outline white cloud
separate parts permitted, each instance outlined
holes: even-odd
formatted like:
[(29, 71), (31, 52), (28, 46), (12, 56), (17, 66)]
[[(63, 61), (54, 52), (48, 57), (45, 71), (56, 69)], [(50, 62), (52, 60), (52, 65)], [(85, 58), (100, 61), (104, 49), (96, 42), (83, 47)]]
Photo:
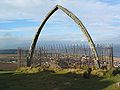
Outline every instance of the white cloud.
[[(41, 21), (41, 20), (49, 11), (50, 10), (57, 4), (63, 5), (63, 6), (67, 8), (71, 11), (73, 12), (86, 23), (103, 23), (110, 23), (113, 18), (118, 17), (116, 18), (120, 17), (120, 9), (119, 5), (110, 5), (106, 3), (98, 1), (99, 0), (43, 0), (45, 1), (41, 0), (3, 0), (0, 2), (0, 6), (3, 8), (0, 8), (1, 13), (0, 14), (1, 17), (0, 18), (4, 19), (8, 18), (9, 19), (26, 18), (29, 18), (34, 20)], [(56, 18), (57, 16), (57, 20), (58, 19), (57, 15), (61, 15), (57, 13)], [(64, 17), (64, 14), (63, 15)]]
[[(0, 3), (0, 22), (10, 22), (10, 20), (15, 19), (13, 20), (20, 19), (29, 19), (37, 22), (41, 22), (41, 21), (50, 10), (57, 4), (59, 4), (65, 7), (71, 11), (81, 19), (85, 25), (95, 41), (104, 39), (108, 40), (112, 40), (119, 37), (120, 30), (120, 26), (113, 25), (116, 21), (113, 20), (117, 20), (117, 23), (120, 22), (120, 4), (111, 4), (103, 2), (100, 2), (100, 0), (1, 0)], [(52, 24), (56, 22), (60, 29), (70, 29), (71, 26), (75, 27), (72, 21), (69, 20), (65, 14), (62, 14), (62, 10), (61, 12), (60, 10), (52, 16), (48, 22), (50, 24)], [(22, 39), (18, 35), (18, 41), (16, 40), (16, 42), (21, 42), (21, 41), (24, 37), (24, 39), (22, 42), (24, 42), (26, 38), (26, 40), (31, 40), (31, 38), (32, 38), (35, 33), (34, 31), (37, 30), (38, 27), (26, 27), (22, 28), (16, 28), (5, 30), (1, 29), (0, 32), (1, 33), (6, 33), (21, 32), (26, 33), (24, 34), (27, 36), (23, 36)], [(70, 33), (72, 38), (73, 37), (75, 41), (79, 36), (79, 35), (74, 33)], [(8, 37), (12, 39), (13, 40), (15, 40), (16, 39), (13, 35)], [(68, 39), (68, 37), (66, 37), (69, 33), (68, 34), (63, 36), (62, 39)], [(1, 36), (0, 37), (0, 43), (5, 37)], [(51, 27), (48, 29), (54, 29), (58, 28), (57, 26), (55, 27)], [(28, 36), (30, 35), (28, 34), (26, 34), (28, 32), (31, 33), (32, 36)], [(49, 34), (47, 37), (49, 40), (50, 36), (52, 38)], [(63, 25), (60, 28), (59, 24)], [(64, 32), (64, 30), (61, 30), (61, 32)], [(6, 37), (6, 42), (8, 41)], [(79, 38), (82, 40), (83, 36), (82, 38)], [(58, 37), (59, 39), (62, 37)], [(46, 36), (42, 35), (45, 37), (46, 37)], [(49, 28), (44, 28), (47, 29)], [(62, 23), (64, 24), (61, 24)], [(66, 23), (68, 24), (65, 24)]]
[(41, 15), (49, 11), (49, 10), (52, 6), (53, 3), (53, 7), (55, 5), (53, 1), (47, 0), (42, 1), (44, 0), (2, 0), (0, 3), (0, 8), (1, 6), (0, 11), (1, 11), (0, 15), (3, 20), (4, 17), (4, 19), (8, 18), (9, 19), (24, 18), (32, 18), (30, 19), (34, 18), (35, 20), (35, 18), (39, 19), (39, 16), (41, 19)]
[(18, 27), (20, 28), (7, 29), (0, 29), (0, 33), (2, 33), (6, 32), (4, 33), (9, 32), (7, 33), (11, 32), (9, 33), (16, 32), (29, 32), (27, 33), (32, 32), (36, 32), (38, 28), (34, 27)]

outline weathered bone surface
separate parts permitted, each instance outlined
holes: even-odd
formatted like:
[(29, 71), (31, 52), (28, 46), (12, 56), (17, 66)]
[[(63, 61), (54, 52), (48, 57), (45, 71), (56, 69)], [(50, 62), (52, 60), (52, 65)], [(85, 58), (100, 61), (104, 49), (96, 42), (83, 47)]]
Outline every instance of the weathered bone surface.
[(96, 48), (95, 49), (95, 45), (91, 37), (86, 28), (80, 20), (71, 12), (65, 8), (59, 5), (56, 5), (47, 15), (43, 20), (41, 23), (41, 24), (35, 36), (36, 37), (34, 37), (29, 50), (29, 54), (27, 58), (27, 66), (31, 66), (31, 59), (32, 59), (35, 47), (40, 33), (43, 27), (52, 14), (59, 9), (61, 10), (74, 20), (76, 23), (81, 29), (80, 29), (84, 34), (87, 39), (91, 49), (94, 57), (94, 61), (97, 68), (100, 68), (100, 65), (98, 61), (99, 60)]

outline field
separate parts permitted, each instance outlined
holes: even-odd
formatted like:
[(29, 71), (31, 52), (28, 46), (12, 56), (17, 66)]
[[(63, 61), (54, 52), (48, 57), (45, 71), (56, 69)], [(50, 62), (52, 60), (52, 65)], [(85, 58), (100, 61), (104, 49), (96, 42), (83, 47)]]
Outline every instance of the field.
[(120, 81), (120, 76), (114, 76), (100, 77), (92, 75), (90, 79), (85, 79), (81, 74), (77, 74), (72, 72), (69, 72), (69, 70), (61, 70), (63, 71), (56, 72), (56, 73), (52, 71), (43, 71), (36, 73), (26, 73), (28, 74), (22, 73), (17, 73), (13, 71), (1, 71), (0, 74), (0, 90), (120, 90), (120, 86), (119, 85), (118, 87), (116, 83)]
[(16, 60), (17, 62), (17, 56), (18, 58), (17, 54), (0, 54), (0, 70), (15, 70), (18, 66)]
[(13, 59), (11, 60), (17, 59), (18, 55), (17, 57), (17, 54), (0, 54), (0, 60), (10, 60)]
[(1, 63), (0, 61), (0, 70), (15, 70), (17, 68), (17, 64), (15, 63)]

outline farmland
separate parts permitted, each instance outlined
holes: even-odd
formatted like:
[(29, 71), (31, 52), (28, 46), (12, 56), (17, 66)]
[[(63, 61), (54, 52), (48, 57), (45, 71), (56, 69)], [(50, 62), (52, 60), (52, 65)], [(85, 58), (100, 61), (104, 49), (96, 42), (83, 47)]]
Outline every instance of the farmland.
[(0, 54), (0, 70), (15, 70), (17, 67), (17, 54)]

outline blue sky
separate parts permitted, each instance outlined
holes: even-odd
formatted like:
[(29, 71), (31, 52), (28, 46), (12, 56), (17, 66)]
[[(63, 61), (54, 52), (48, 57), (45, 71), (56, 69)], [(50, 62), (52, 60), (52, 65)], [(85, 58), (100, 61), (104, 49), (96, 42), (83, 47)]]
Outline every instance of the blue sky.
[[(120, 0), (1, 0), (0, 3), (0, 49), (13, 48), (15, 48), (28, 45), (31, 43), (32, 39), (40, 24), (42, 20), (51, 9), (57, 4), (59, 4), (70, 10), (72, 12), (82, 21), (87, 28), (94, 41), (98, 43), (112, 43), (119, 44), (120, 40), (119, 41), (120, 35)], [(39, 41), (49, 41), (53, 40), (70, 41), (78, 41), (82, 42), (87, 40), (86, 39), (80, 29), (74, 22), (74, 21), (65, 14), (60, 10), (58, 10), (48, 21), (43, 29), (39, 39)]]

